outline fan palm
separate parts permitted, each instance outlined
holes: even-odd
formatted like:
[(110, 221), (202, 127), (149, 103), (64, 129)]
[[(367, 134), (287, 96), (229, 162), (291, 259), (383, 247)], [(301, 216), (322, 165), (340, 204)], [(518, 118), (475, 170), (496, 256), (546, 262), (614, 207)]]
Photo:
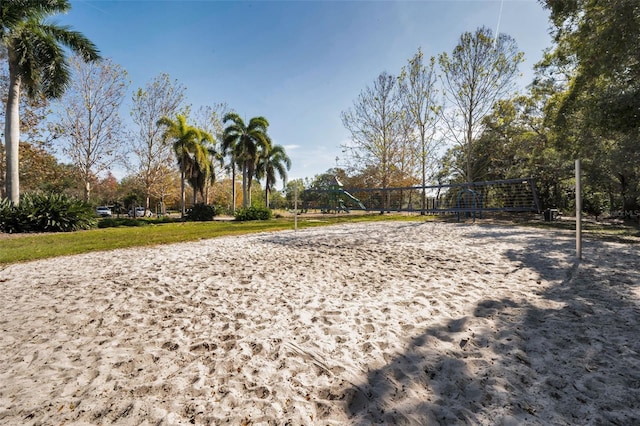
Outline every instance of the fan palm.
[(79, 32), (72, 31), (69, 27), (48, 23), (44, 20), (50, 15), (67, 12), (71, 8), (69, 0), (14, 0), (0, 2), (0, 42), (7, 50), (9, 73), (9, 88), (5, 113), (6, 181), (7, 196), (16, 206), (19, 201), (19, 125), (20, 121), (19, 112), (20, 93), (22, 89), (31, 97), (41, 94), (49, 98), (55, 98), (61, 96), (70, 78), (69, 66), (62, 46), (67, 47), (86, 61), (97, 61), (100, 57), (95, 45)]
[(280, 145), (275, 145), (262, 151), (258, 159), (256, 171), (256, 178), (259, 180), (265, 177), (265, 199), (266, 207), (269, 208), (269, 194), (276, 180), (276, 172), (286, 184), (287, 172), (291, 166), (291, 160), (286, 154), (284, 147)]
[(267, 133), (268, 121), (263, 117), (253, 117), (247, 126), (237, 113), (227, 113), (223, 119), (224, 123), (231, 122), (224, 129), (222, 148), (224, 152), (230, 153), (233, 168), (237, 162), (242, 168), (243, 180), (243, 207), (247, 207), (251, 204), (250, 195), (252, 181), (255, 171), (257, 160), (261, 151), (268, 149), (271, 145), (271, 140)]
[(201, 170), (209, 170), (211, 168), (207, 149), (205, 145), (206, 142), (213, 143), (213, 137), (208, 133), (187, 124), (185, 116), (178, 114), (175, 121), (167, 117), (163, 117), (157, 122), (158, 126), (164, 126), (163, 140), (171, 141), (173, 150), (177, 158), (178, 165), (181, 172), (181, 217), (184, 218), (185, 212), (185, 183), (187, 175), (190, 178), (196, 175)]

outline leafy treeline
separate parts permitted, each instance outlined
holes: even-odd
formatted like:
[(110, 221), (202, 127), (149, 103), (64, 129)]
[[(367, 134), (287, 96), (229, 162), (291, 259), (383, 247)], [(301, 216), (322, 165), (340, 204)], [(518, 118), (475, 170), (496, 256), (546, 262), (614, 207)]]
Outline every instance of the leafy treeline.
[(531, 97), (541, 104), (546, 135), (551, 146), (557, 150), (561, 159), (582, 158), (584, 162), (586, 186), (586, 206), (596, 213), (602, 210), (618, 211), (629, 214), (640, 210), (640, 4), (635, 0), (613, 0), (605, 2), (593, 0), (549, 1), (541, 2), (550, 10), (555, 44), (538, 66), (538, 77), (532, 85)]
[[(7, 197), (16, 208), (20, 202), (21, 182), (23, 190), (72, 194), (88, 202), (131, 208), (136, 205), (161, 208), (179, 198), (181, 213), (185, 215), (185, 185), (192, 188), (192, 205), (198, 205), (198, 197), (207, 204), (212, 200), (209, 192), (228, 169), (234, 177), (236, 169), (241, 169), (243, 178), (243, 208), (251, 204), (251, 187), (254, 178), (265, 180), (265, 205), (269, 205), (269, 193), (278, 174), (284, 181), (291, 163), (282, 146), (274, 144), (268, 134), (268, 121), (263, 117), (252, 118), (246, 126), (240, 116), (223, 104), (203, 107), (192, 113), (184, 98), (184, 87), (166, 74), (161, 74), (133, 94), (131, 113), (134, 129), (125, 128), (119, 113), (130, 83), (125, 70), (108, 59), (100, 58), (97, 48), (80, 33), (48, 23), (47, 17), (70, 10), (70, 2), (66, 0), (17, 0), (0, 4), (0, 57), (3, 61), (0, 76), (0, 89), (5, 105), (5, 143), (0, 152), (1, 189), (0, 198)], [(116, 164), (125, 165), (131, 174), (119, 184), (109, 171)], [(233, 194), (227, 205), (232, 212), (236, 206), (235, 184), (234, 180), (218, 187)], [(55, 147), (72, 162), (68, 165), (60, 164), (51, 153)], [(74, 55), (68, 58), (62, 47), (69, 47)], [(227, 197), (217, 193), (217, 203), (222, 204)], [(25, 136), (19, 144), (21, 127)]]
[[(327, 172), (340, 175), (340, 180), (350, 187), (395, 187), (411, 184), (460, 182), (535, 177), (543, 207), (572, 208), (575, 193), (574, 164), (576, 159), (582, 159), (584, 182), (584, 209), (595, 216), (607, 211), (615, 215), (640, 216), (640, 3), (636, 0), (615, 0), (604, 2), (594, 0), (546, 1), (540, 3), (549, 10), (554, 43), (536, 66), (536, 75), (524, 94), (515, 94), (512, 86), (522, 57), (513, 39), (503, 34), (494, 37), (488, 28), (480, 28), (474, 33), (464, 33), (451, 53), (443, 53), (424, 64), (420, 50), (396, 76), (383, 72), (354, 102), (354, 106), (342, 114), (344, 125), (351, 133), (351, 142), (343, 147), (346, 155), (342, 169)], [(417, 103), (427, 119), (420, 121), (415, 113), (415, 97), (409, 97), (417, 90), (422, 96)], [(443, 156), (438, 154), (437, 146), (448, 146)], [(320, 176), (306, 185), (312, 187), (324, 178)], [(418, 86), (415, 81), (430, 82)]]

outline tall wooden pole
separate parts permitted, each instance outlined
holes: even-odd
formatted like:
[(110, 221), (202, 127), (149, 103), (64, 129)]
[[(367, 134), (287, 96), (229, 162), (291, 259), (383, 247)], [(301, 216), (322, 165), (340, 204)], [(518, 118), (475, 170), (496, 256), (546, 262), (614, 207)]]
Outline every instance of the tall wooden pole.
[(582, 227), (581, 225), (582, 207), (581, 180), (581, 165), (579, 159), (575, 161), (575, 177), (576, 183), (575, 189), (576, 193), (575, 197), (576, 211), (576, 256), (578, 260), (582, 260)]
[(294, 230), (297, 231), (297, 219), (298, 209), (297, 205), (298, 205), (297, 201), (298, 189), (296, 185), (294, 188)]

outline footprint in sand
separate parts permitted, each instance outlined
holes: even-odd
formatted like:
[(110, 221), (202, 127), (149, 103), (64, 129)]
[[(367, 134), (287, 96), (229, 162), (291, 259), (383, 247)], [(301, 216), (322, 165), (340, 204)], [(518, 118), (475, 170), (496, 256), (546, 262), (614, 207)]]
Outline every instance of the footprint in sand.
[(162, 346), (162, 348), (171, 351), (175, 351), (179, 348), (179, 344), (172, 342), (165, 342)]
[(254, 356), (260, 354), (263, 350), (263, 346), (261, 343), (251, 342), (249, 345), (252, 351), (252, 353)]
[(361, 347), (363, 353), (368, 354), (369, 354), (375, 351), (376, 350), (375, 346), (371, 343), (369, 342), (365, 342), (367, 343), (362, 344)]
[(218, 346), (214, 343), (205, 342), (201, 342), (191, 346), (190, 349), (191, 352), (207, 352), (216, 350)]
[(252, 390), (256, 395), (259, 399), (265, 399), (269, 397), (271, 393), (268, 388), (267, 388), (263, 386), (259, 386)]
[(220, 336), (220, 340), (225, 343), (223, 343), (223, 348), (227, 351), (228, 351), (232, 349), (236, 346), (236, 337), (233, 335), (229, 334), (225, 334), (225, 335)]

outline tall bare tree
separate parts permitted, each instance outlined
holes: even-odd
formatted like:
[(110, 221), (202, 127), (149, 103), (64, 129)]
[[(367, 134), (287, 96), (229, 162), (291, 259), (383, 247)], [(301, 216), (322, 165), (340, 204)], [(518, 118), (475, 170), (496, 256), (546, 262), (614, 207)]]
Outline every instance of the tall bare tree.
[(419, 170), (423, 187), (421, 205), (423, 215), (426, 207), (426, 193), (424, 188), (427, 183), (429, 171), (433, 172), (433, 166), (437, 157), (437, 149), (440, 144), (441, 139), (436, 137), (439, 121), (443, 107), (443, 102), (439, 96), (439, 91), (436, 85), (438, 80), (435, 65), (436, 59), (432, 56), (428, 63), (424, 64), (424, 56), (420, 48), (403, 69), (399, 78), (401, 99), (403, 107), (406, 112), (406, 120), (410, 139), (415, 145), (415, 152), (418, 158)]
[(129, 167), (139, 175), (144, 186), (145, 196), (145, 207), (149, 210), (150, 198), (154, 196), (164, 203), (163, 195), (166, 191), (164, 187), (167, 180), (167, 174), (174, 175), (172, 146), (163, 137), (163, 129), (156, 124), (163, 117), (169, 117), (177, 115), (183, 108), (185, 87), (176, 80), (172, 81), (169, 75), (162, 72), (151, 81), (143, 88), (138, 88), (132, 98), (131, 118), (137, 127), (134, 137), (130, 139), (132, 153), (136, 163)]
[(523, 53), (519, 52), (515, 40), (506, 34), (499, 34), (495, 39), (491, 30), (485, 27), (480, 27), (474, 33), (466, 32), (462, 34), (458, 43), (451, 54), (443, 53), (438, 57), (443, 74), (443, 81), (446, 97), (451, 105), (444, 120), (451, 136), (459, 147), (465, 158), (465, 179), (468, 183), (474, 180), (473, 169), (473, 152), (472, 145), (482, 132), (484, 116), (489, 115), (496, 101), (504, 98), (512, 93), (518, 73), (518, 66), (523, 60)]
[(406, 134), (403, 121), (402, 105), (396, 77), (383, 71), (374, 81), (373, 86), (366, 87), (359, 95), (352, 108), (342, 112), (341, 116), (343, 124), (351, 135), (350, 143), (343, 145), (343, 150), (347, 156), (350, 168), (356, 171), (375, 169), (377, 184), (383, 188), (389, 187), (394, 173), (398, 166), (398, 162)]
[(63, 142), (62, 150), (70, 159), (80, 172), (84, 185), (84, 200), (89, 201), (91, 193), (91, 178), (107, 170), (117, 161), (122, 159), (121, 154), (124, 137), (124, 130), (119, 113), (129, 83), (126, 72), (118, 65), (107, 59), (97, 63), (85, 63), (74, 57), (71, 62), (73, 73), (72, 81), (57, 107), (59, 119), (57, 126)]
[(119, 111), (129, 84), (126, 71), (108, 58), (96, 63), (85, 63), (74, 57), (71, 61), (73, 77), (68, 89), (57, 106), (59, 120), (57, 126), (63, 142), (62, 151), (78, 169), (84, 185), (84, 199), (88, 202), (91, 196), (91, 182), (93, 177), (109, 169), (115, 162), (122, 160), (123, 142), (125, 137)]

